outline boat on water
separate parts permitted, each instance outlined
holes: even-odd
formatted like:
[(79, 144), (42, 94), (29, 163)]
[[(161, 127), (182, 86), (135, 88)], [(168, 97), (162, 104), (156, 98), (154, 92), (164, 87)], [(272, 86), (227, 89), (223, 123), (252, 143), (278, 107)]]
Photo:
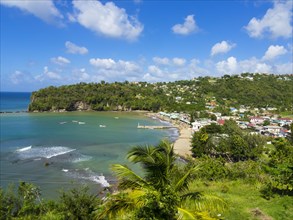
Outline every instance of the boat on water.
[(85, 122), (78, 122), (78, 124), (85, 124)]
[(104, 128), (107, 126), (105, 125), (100, 124), (99, 127)]

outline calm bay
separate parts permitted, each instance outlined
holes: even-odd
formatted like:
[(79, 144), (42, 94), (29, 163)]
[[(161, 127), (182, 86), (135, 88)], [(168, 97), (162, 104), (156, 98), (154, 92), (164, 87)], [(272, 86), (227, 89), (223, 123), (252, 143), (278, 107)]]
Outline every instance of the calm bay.
[[(5, 187), (12, 182), (26, 181), (34, 183), (40, 187), (45, 197), (54, 198), (62, 188), (66, 189), (81, 184), (86, 184), (92, 191), (97, 192), (103, 187), (107, 186), (115, 181), (110, 169), (111, 164), (118, 163), (126, 164), (138, 170), (139, 168), (128, 163), (126, 159), (126, 153), (132, 146), (151, 144), (156, 144), (162, 139), (167, 138), (172, 141), (176, 139), (178, 134), (176, 129), (161, 130), (143, 129), (137, 129), (137, 123), (147, 125), (161, 125), (165, 123), (148, 117), (141, 113), (107, 112), (75, 112), (53, 113), (30, 113), (22, 112), (20, 113), (1, 113), (1, 137), (0, 141), (1, 147), (1, 164), (0, 168), (1, 174), (1, 186)], [(29, 102), (28, 95), (16, 98), (14, 96), (14, 101), (1, 93), (1, 112), (10, 111), (24, 111), (27, 107), (23, 104)]]

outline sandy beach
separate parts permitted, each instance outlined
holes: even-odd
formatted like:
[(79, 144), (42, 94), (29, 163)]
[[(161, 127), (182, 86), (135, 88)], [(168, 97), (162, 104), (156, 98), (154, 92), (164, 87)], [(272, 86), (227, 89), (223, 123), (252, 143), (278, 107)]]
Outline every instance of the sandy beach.
[(191, 151), (190, 144), (191, 146), (192, 129), (188, 127), (179, 127), (179, 130), (180, 134), (177, 140), (175, 141), (174, 146), (174, 152), (179, 155), (184, 157), (189, 156), (191, 156)]
[(192, 134), (192, 128), (191, 128), (186, 124), (182, 122), (176, 122), (175, 120), (171, 120), (170, 118), (162, 116), (158, 114), (152, 113), (150, 113), (146, 114), (150, 117), (154, 117), (164, 121), (166, 121), (170, 123), (179, 130), (179, 135), (178, 139), (174, 142), (174, 152), (179, 155), (183, 157), (191, 156), (191, 147), (190, 149)]

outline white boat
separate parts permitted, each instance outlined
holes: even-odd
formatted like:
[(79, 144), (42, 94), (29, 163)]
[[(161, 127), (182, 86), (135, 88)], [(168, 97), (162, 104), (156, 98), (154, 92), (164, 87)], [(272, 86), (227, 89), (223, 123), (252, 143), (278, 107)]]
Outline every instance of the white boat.
[(78, 122), (78, 124), (85, 124), (85, 122)]
[(104, 128), (107, 126), (105, 125), (101, 125), (100, 123), (99, 127)]

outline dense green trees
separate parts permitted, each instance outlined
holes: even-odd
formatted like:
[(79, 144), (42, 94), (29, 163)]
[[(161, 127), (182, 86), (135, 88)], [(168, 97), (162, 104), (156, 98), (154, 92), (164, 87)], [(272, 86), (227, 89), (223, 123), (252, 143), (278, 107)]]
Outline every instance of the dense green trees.
[(94, 195), (91, 195), (86, 187), (74, 188), (66, 192), (62, 192), (59, 199), (55, 201), (49, 200), (44, 200), (41, 198), (40, 189), (31, 183), (21, 182), (17, 188), (12, 184), (6, 191), (0, 188), (0, 220), (15, 219), (56, 219), (60, 220), (71, 219), (75, 220), (76, 219), (83, 220), (94, 219), (94, 211), (97, 210), (101, 200)]
[(139, 82), (135, 83), (123, 82), (107, 83), (103, 82), (99, 83), (82, 83), (58, 87), (50, 87), (42, 89), (32, 94), (29, 110), (46, 111), (64, 109), (68, 111), (78, 110), (77, 103), (81, 102), (86, 106), (80, 110), (90, 109), (99, 111), (112, 110), (139, 110), (158, 111), (162, 110), (169, 111), (186, 112), (201, 111), (205, 109), (205, 105), (207, 101), (215, 100), (218, 105), (216, 109), (224, 114), (229, 114), (229, 110), (225, 107), (230, 106), (238, 107), (242, 105), (253, 107), (275, 107), (281, 110), (292, 110), (292, 104), (293, 76), (287, 75), (278, 76), (274, 75), (263, 75), (259, 74), (255, 75), (249, 75), (224, 77), (220, 78), (200, 77), (195, 80), (184, 80), (173, 82), (165, 82), (155, 83)]
[(197, 132), (193, 134), (191, 147), (192, 151), (194, 157), (201, 157), (205, 155), (217, 158), (218, 157), (222, 157), (229, 161), (242, 161), (250, 159), (255, 160), (262, 154), (265, 142), (265, 138), (259, 135), (252, 135), (246, 132), (241, 130), (237, 125), (235, 121), (230, 120), (225, 122), (224, 126), (222, 127), (218, 125), (212, 124), (202, 128)]

